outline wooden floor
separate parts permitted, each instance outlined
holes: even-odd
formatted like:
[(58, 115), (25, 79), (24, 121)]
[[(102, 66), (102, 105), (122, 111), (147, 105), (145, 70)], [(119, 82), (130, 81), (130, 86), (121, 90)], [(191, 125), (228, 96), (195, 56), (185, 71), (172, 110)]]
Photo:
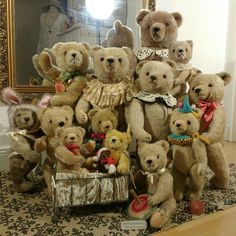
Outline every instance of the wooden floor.
[[(210, 215), (202, 217), (196, 220), (186, 223), (162, 233), (154, 234), (156, 236), (236, 236), (236, 206), (226, 210)], [(236, 143), (225, 142), (225, 150), (228, 161), (236, 163)]]

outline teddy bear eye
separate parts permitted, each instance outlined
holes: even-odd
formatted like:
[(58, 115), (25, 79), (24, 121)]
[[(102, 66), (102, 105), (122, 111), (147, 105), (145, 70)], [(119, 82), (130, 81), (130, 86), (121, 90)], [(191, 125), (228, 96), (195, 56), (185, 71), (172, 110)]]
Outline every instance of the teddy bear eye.
[(169, 23), (165, 23), (165, 24), (168, 28), (169, 24)]
[(175, 49), (173, 49), (172, 52), (175, 53)]
[(175, 121), (173, 121), (173, 124), (175, 124)]
[(68, 118), (66, 116), (65, 120), (68, 121)]
[(188, 52), (188, 49), (186, 47), (185, 51)]
[(19, 113), (16, 115), (19, 117), (22, 115)]
[(211, 84), (208, 84), (208, 87), (213, 87), (213, 84), (209, 83)]
[(149, 76), (150, 73), (148, 72), (146, 72), (146, 76)]
[(67, 137), (69, 136), (65, 136), (65, 139), (69, 138)]
[(122, 58), (119, 58), (118, 61), (121, 62), (122, 62)]
[(100, 59), (101, 62), (105, 60), (104, 59), (102, 56)]
[(147, 25), (147, 28), (150, 29), (150, 25)]
[(64, 51), (64, 56), (66, 56), (67, 52), (68, 51)]
[(194, 91), (195, 87), (194, 88), (193, 86), (192, 91)]
[(159, 159), (159, 155), (157, 155), (157, 159)]
[(101, 124), (103, 122), (100, 121), (97, 123)]
[(187, 124), (190, 125), (191, 125), (191, 123), (188, 119)]
[(163, 74), (163, 78), (167, 78), (167, 75), (165, 74)]
[(52, 123), (52, 120), (49, 120), (49, 123)]

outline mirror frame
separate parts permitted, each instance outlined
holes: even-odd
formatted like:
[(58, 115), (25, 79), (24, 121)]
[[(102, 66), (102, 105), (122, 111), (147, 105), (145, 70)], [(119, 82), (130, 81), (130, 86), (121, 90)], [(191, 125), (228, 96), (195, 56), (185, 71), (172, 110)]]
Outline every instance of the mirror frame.
[[(14, 40), (14, 25), (13, 27), (14, 15), (13, 7), (14, 5), (13, 0), (0, 0), (0, 89), (9, 86), (13, 88), (18, 92), (22, 94), (23, 98), (30, 101), (36, 98), (40, 97), (45, 93), (53, 93), (54, 89), (51, 87), (20, 85), (17, 85), (15, 81), (15, 76), (16, 70), (14, 57), (15, 59)], [(143, 8), (149, 9), (153, 11), (155, 10), (155, 0), (143, 0)]]

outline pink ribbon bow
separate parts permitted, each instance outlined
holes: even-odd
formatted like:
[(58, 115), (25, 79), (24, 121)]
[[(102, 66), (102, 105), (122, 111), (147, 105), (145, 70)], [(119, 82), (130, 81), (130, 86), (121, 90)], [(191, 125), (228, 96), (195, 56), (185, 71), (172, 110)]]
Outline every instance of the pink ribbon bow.
[(215, 102), (209, 102), (203, 101), (199, 101), (197, 105), (198, 108), (200, 108), (203, 114), (202, 116), (205, 126), (205, 130), (207, 130), (212, 120), (215, 109), (217, 108), (219, 104)]

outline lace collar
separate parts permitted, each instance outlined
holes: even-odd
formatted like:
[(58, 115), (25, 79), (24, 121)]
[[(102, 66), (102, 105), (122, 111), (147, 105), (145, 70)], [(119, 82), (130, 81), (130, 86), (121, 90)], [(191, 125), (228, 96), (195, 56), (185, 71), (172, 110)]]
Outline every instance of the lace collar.
[(158, 56), (163, 59), (168, 57), (168, 49), (162, 49), (154, 50), (150, 48), (145, 47), (141, 47), (143, 48), (137, 49), (135, 50), (134, 53), (140, 61), (144, 60), (149, 57), (150, 57), (151, 60), (154, 60), (156, 56)]

